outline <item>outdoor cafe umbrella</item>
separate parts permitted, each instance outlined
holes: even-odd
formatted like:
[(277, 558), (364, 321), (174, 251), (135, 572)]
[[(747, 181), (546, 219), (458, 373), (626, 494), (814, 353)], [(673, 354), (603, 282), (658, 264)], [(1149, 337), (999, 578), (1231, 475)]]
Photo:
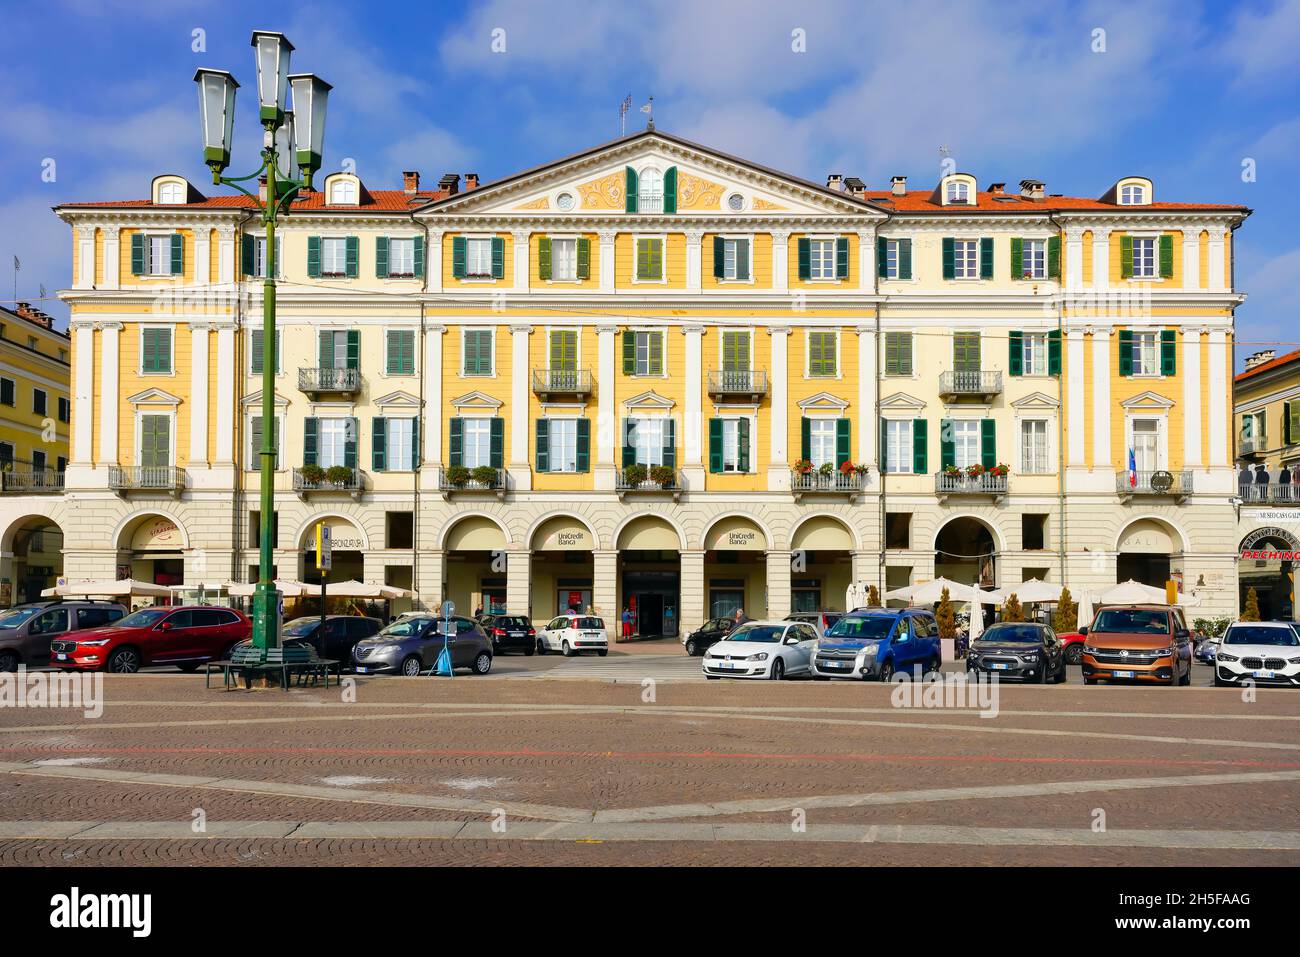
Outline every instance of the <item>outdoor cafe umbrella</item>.
[[(281, 597), (290, 598), (301, 597), (310, 586), (295, 580), (286, 580), (276, 579), (273, 584), (275, 589), (280, 593)], [(235, 597), (250, 597), (255, 593), (256, 583), (239, 583), (231, 582), (225, 586), (228, 594)]]
[[(1093, 594), (1093, 601), (1097, 604), (1124, 604), (1147, 603), (1164, 605), (1168, 603), (1165, 589), (1144, 584), (1131, 579), (1125, 582), (1112, 586)], [(1200, 600), (1197, 596), (1179, 593), (1177, 602), (1179, 606), (1193, 607), (1200, 604)]]
[(1058, 602), (1060, 595), (1061, 587), (1053, 583), (1042, 581), (1036, 578), (1032, 578), (1017, 585), (1010, 585), (994, 591), (985, 593), (986, 598), (1003, 603), (1014, 593), (1021, 603), (1039, 603)]
[(112, 581), (88, 581), (72, 582), (43, 589), (41, 593), (42, 597), (146, 597), (165, 598), (171, 596), (171, 589), (166, 586), (129, 579)]
[(941, 599), (943, 590), (948, 588), (950, 601), (961, 603), (973, 603), (988, 598), (977, 589), (965, 584), (940, 577), (922, 584), (905, 586), (885, 593), (884, 598), (888, 599), (905, 600), (917, 605), (937, 604)]

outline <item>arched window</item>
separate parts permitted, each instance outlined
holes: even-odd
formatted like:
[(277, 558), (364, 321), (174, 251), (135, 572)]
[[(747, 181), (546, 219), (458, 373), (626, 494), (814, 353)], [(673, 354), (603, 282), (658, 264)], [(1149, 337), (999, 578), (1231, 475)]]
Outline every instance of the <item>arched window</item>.
[(949, 203), (969, 203), (969, 184), (963, 180), (954, 180), (947, 183), (946, 200)]
[(663, 213), (663, 175), (661, 171), (654, 167), (643, 170), (639, 175), (638, 190), (638, 211), (644, 213)]
[(1142, 185), (1136, 184), (1129, 184), (1122, 187), (1120, 194), (1120, 205), (1141, 205), (1145, 204), (1145, 189)]
[(333, 182), (331, 186), (329, 201), (331, 205), (355, 205), (357, 200), (356, 182), (348, 179), (341, 179)]
[(169, 182), (160, 185), (159, 190), (158, 200), (160, 204), (182, 204), (184, 201), (184, 189), (181, 183)]

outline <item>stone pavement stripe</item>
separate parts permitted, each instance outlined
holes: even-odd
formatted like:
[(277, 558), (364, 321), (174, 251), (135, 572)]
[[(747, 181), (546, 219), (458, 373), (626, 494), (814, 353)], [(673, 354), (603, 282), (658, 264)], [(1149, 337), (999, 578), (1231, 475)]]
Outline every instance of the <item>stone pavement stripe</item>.
[(595, 811), (595, 823), (627, 822), (786, 811), (797, 809), (874, 806), (1055, 795), (1252, 783), (1300, 781), (1300, 771), (1276, 771), (1239, 773), (1079, 781), (1049, 782), (1034, 784), (985, 786), (837, 795), (807, 795), (791, 798), (763, 798), (719, 802), (666, 805)]
[(1127, 847), (1194, 849), (1288, 851), (1300, 850), (1300, 831), (1239, 831), (1192, 829), (1113, 829), (1097, 833), (1089, 828), (1007, 828), (937, 825), (810, 824), (804, 832), (783, 824), (633, 823), (577, 824), (526, 822), (509, 823), (504, 831), (495, 830), (491, 822), (303, 822), (283, 821), (209, 822), (203, 833), (195, 833), (188, 821), (122, 822), (0, 822), (0, 840), (115, 841), (147, 840), (194, 841), (235, 838), (247, 840), (441, 840), (591, 842), (774, 842), (916, 844), (931, 845)]

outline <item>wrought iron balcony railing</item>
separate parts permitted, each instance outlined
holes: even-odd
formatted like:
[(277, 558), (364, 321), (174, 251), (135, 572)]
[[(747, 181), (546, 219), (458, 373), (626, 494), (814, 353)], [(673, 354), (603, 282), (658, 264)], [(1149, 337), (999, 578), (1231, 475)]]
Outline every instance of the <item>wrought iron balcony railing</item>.
[(303, 469), (295, 468), (292, 473), (293, 489), (296, 493), (319, 492), (330, 492), (359, 493), (363, 487), (361, 471), (352, 468), (348, 477), (340, 479), (330, 479), (327, 475), (319, 476), (312, 472), (305, 474)]
[(177, 467), (167, 466), (138, 466), (132, 467), (114, 466), (109, 469), (109, 488), (120, 493), (136, 491), (160, 491), (176, 496), (185, 486), (185, 470)]
[(299, 368), (299, 390), (308, 393), (354, 393), (360, 390), (361, 378), (359, 369), (324, 367)]
[(939, 388), (940, 394), (944, 396), (990, 396), (1000, 394), (1003, 388), (1001, 371), (977, 370), (948, 370), (941, 373)]
[(936, 494), (942, 497), (953, 495), (980, 495), (1000, 497), (1007, 494), (1009, 485), (1009, 475), (984, 472), (973, 475), (962, 472), (953, 473), (947, 472), (937, 472), (935, 476)]
[(60, 493), (64, 491), (65, 473), (49, 469), (16, 469), (0, 472), (0, 489), (5, 493), (20, 494)]
[(1193, 473), (1189, 470), (1172, 471), (1164, 470), (1130, 472), (1125, 469), (1116, 472), (1116, 490), (1121, 498), (1167, 496), (1182, 499), (1193, 491)]
[(593, 390), (593, 379), (591, 371), (586, 369), (567, 370), (563, 369), (533, 369), (532, 374), (532, 391), (539, 396), (555, 394), (570, 395), (589, 395)]
[(832, 471), (828, 473), (819, 471), (803, 472), (791, 470), (791, 490), (798, 495), (809, 493), (834, 493), (855, 496), (865, 489), (867, 478), (866, 474), (854, 471), (850, 472)]
[(767, 370), (710, 370), (707, 375), (707, 392), (716, 398), (723, 398), (732, 396), (759, 397), (767, 394), (769, 390), (768, 375)]

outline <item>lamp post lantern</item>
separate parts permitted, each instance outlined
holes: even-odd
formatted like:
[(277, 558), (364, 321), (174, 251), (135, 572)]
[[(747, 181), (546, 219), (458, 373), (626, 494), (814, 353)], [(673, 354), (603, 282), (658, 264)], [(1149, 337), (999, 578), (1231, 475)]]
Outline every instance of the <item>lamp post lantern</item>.
[[(204, 161), (212, 169), (213, 183), (232, 187), (250, 197), (261, 211), (265, 234), (263, 290), (263, 326), (262, 441), (260, 463), (259, 575), (253, 599), (253, 645), (263, 653), (280, 645), (279, 599), (273, 582), (275, 441), (276, 297), (275, 232), (278, 216), (286, 213), (300, 190), (312, 190), (312, 175), (320, 168), (326, 105), (330, 85), (311, 74), (288, 75), (292, 44), (280, 32), (254, 31), (252, 38), (256, 63), (260, 121), (264, 129), (261, 166), (248, 176), (226, 178), (223, 174), (231, 159), (235, 94), (238, 84), (227, 71), (201, 69), (196, 72), (204, 137)], [(265, 198), (242, 185), (265, 178)], [(295, 110), (287, 109), (286, 98), (292, 81)]]

